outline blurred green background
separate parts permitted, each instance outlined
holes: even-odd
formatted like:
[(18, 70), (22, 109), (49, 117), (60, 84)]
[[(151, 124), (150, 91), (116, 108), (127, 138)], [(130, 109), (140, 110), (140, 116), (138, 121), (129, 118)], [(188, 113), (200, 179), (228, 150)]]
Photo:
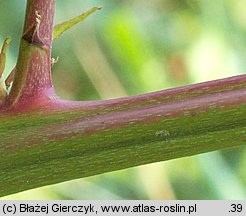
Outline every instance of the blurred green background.
[[(57, 0), (55, 23), (57, 23), (75, 16), (93, 6), (102, 5), (103, 9), (90, 17), (64, 35), (53, 44), (53, 57), (59, 56), (59, 61), (53, 68), (53, 81), (59, 96), (65, 99), (82, 100), (108, 99), (137, 94), (236, 75), (246, 73), (246, 14), (245, 10), (246, 0), (157, 0), (153, 1), (141, 0)], [(246, 147), (232, 149), (148, 165), (110, 173), (28, 191), (3, 198), (4, 199), (246, 199)], [(6, 36), (12, 36), (12, 42), (8, 54), (8, 59), (5, 75), (14, 67), (17, 57), (24, 16), (26, 0), (0, 0), (0, 44)]]

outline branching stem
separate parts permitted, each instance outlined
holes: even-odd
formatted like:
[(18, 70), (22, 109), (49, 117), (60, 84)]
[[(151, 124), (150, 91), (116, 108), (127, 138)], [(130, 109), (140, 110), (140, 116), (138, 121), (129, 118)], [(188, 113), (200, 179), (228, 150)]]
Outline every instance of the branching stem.
[(21, 42), (14, 83), (6, 102), (0, 104), (0, 180), (0, 196), (50, 184), (149, 163), (192, 155), (230, 147), (245, 145), (246, 141), (246, 75), (239, 76), (152, 93), (136, 96), (111, 100), (86, 102), (64, 101), (57, 98), (54, 91), (51, 80), (51, 60), (50, 56), (52, 41), (53, 20), (55, 4), (55, 0), (28, 0), (25, 25)]

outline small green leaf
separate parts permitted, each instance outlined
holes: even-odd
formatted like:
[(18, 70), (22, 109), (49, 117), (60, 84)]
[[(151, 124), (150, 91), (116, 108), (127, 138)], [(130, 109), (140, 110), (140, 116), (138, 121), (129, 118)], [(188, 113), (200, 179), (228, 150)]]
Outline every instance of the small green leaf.
[(6, 54), (8, 46), (11, 40), (11, 38), (9, 37), (7, 37), (4, 42), (2, 48), (0, 55), (0, 80), (1, 78), (5, 68), (6, 58)]
[(101, 9), (101, 7), (94, 7), (92, 8), (86, 12), (76, 17), (62, 23), (58, 24), (54, 27), (53, 36), (53, 41), (57, 39), (60, 36), (66, 31), (78, 23), (82, 21), (86, 18), (91, 14), (95, 12), (96, 11)]

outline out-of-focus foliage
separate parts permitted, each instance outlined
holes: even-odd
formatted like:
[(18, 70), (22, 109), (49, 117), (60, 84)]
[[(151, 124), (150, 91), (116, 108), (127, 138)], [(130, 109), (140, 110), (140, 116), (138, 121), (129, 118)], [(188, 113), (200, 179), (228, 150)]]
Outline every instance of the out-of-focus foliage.
[[(245, 73), (246, 69), (246, 15), (245, 10), (246, 0), (157, 0), (153, 1), (141, 0), (109, 0), (105, 1), (91, 0), (75, 0), (69, 1), (57, 0), (56, 15), (56, 23), (73, 17), (93, 6), (99, 5), (103, 6), (103, 10), (98, 12), (55, 42), (53, 52), (53, 57), (59, 56), (59, 61), (53, 68), (53, 81), (59, 96), (66, 99), (77, 100), (108, 99), (158, 90)], [(34, 190), (7, 197), (13, 199), (246, 199), (246, 148), (238, 148), (198, 156), (154, 164), (106, 174)], [(12, 43), (10, 48), (5, 76), (15, 65), (24, 17), (25, 0), (0, 0), (0, 42), (9, 34), (12, 38)]]

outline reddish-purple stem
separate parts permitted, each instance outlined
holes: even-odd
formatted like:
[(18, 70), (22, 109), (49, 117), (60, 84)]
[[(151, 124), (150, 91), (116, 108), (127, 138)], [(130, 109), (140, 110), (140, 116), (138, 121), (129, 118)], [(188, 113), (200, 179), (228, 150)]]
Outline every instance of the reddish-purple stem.
[(24, 28), (23, 33), (24, 34), (33, 26), (35, 26), (36, 20), (36, 13), (38, 13), (41, 17), (41, 19), (39, 31), (39, 35), (40, 39), (44, 42), (44, 45), (48, 47), (50, 49), (52, 45), (53, 22), (54, 19), (55, 1), (56, 0), (28, 0), (27, 3), (26, 16)]
[(40, 106), (46, 103), (50, 98), (54, 98), (55, 94), (51, 79), (51, 54), (52, 40), (53, 22), (55, 6), (55, 0), (28, 0), (27, 3), (26, 18), (21, 42), (19, 55), (16, 68), (16, 74), (13, 86), (5, 104), (7, 109), (14, 109), (21, 111), (27, 107)]

